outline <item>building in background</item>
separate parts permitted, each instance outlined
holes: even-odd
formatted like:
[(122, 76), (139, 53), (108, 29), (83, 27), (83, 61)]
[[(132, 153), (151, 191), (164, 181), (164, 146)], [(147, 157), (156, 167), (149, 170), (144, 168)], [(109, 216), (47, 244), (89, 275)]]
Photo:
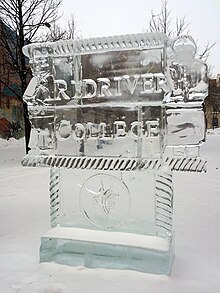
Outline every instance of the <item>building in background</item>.
[(214, 79), (210, 79), (209, 82), (209, 94), (205, 101), (205, 113), (207, 128), (211, 128), (213, 129), (219, 127), (220, 127), (220, 74), (217, 74), (217, 77)]
[(16, 34), (11, 29), (6, 26), (2, 20), (0, 20), (0, 138), (8, 139), (11, 137), (18, 139), (24, 136), (24, 127), (23, 108), (23, 104), (22, 99), (19, 98), (17, 94), (21, 93), (20, 80), (17, 73), (14, 70), (14, 66), (12, 66), (12, 61), (14, 57), (16, 60), (16, 51), (14, 52), (14, 56), (10, 56), (6, 48), (6, 44), (5, 39), (7, 39), (7, 46), (10, 42), (8, 40), (16, 39)]

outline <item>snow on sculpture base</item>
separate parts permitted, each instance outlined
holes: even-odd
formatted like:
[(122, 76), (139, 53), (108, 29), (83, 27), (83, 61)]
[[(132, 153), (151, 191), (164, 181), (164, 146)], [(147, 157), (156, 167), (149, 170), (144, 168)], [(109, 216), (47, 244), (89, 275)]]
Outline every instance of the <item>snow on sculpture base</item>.
[(53, 262), (73, 266), (84, 266), (90, 268), (126, 269), (139, 271), (147, 273), (162, 274), (168, 275), (171, 273), (172, 265), (174, 259), (173, 242), (174, 239), (169, 240), (165, 238), (155, 236), (141, 235), (129, 233), (103, 231), (75, 228), (57, 227), (52, 229), (45, 235), (41, 239), (40, 258), (40, 262)]

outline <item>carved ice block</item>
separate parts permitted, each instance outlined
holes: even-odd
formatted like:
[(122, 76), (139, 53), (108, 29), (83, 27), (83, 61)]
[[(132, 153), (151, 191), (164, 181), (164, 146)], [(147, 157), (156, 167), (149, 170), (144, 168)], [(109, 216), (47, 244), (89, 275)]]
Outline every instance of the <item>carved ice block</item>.
[(95, 267), (129, 269), (160, 274), (170, 274), (174, 257), (173, 242), (173, 171), (184, 171), (201, 172), (206, 170), (206, 160), (199, 156), (199, 149), (205, 138), (204, 114), (202, 105), (207, 93), (207, 66), (195, 57), (195, 42), (188, 36), (172, 40), (162, 33), (129, 35), (77, 40), (59, 41), (54, 43), (32, 44), (24, 47), (24, 52), (29, 59), (33, 74), (33, 78), (24, 95), (24, 99), (28, 104), (29, 113), (32, 124), (30, 144), (31, 149), (21, 163), (25, 166), (50, 167), (50, 209), (51, 229), (41, 240), (40, 261), (54, 261), (65, 264)]

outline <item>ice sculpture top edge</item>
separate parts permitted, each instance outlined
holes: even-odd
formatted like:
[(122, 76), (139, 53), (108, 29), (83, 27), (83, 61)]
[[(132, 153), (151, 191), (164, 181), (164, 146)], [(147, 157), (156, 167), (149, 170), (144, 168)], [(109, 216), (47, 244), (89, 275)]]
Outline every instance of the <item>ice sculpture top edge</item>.
[(60, 54), (67, 56), (71, 56), (74, 54), (80, 54), (98, 51), (114, 50), (115, 49), (120, 50), (132, 48), (147, 48), (159, 46), (165, 46), (163, 45), (169, 41), (168, 37), (163, 33), (140, 33), (138, 34), (132, 34), (113, 36), (92, 38), (86, 39), (66, 40), (62, 40), (54, 42), (37, 43), (26, 45), (23, 49), (23, 53), (31, 60), (38, 57), (35, 50), (38, 49), (43, 49), (42, 55), (45, 56), (49, 55), (56, 56), (60, 56)]

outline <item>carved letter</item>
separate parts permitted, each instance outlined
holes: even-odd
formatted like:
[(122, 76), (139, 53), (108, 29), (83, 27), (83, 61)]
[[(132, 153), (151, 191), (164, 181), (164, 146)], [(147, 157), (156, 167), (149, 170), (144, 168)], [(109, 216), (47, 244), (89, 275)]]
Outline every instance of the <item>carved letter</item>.
[(101, 84), (100, 89), (100, 94), (99, 92), (98, 97), (111, 96), (112, 96), (112, 94), (109, 90), (110, 84), (110, 80), (107, 78), (99, 78), (97, 79), (98, 83), (100, 83)]
[(126, 134), (126, 123), (123, 121), (115, 121), (114, 124), (114, 136), (117, 137), (125, 136)]
[(85, 129), (84, 125), (80, 123), (76, 123), (75, 126), (75, 128), (73, 132), (73, 135), (76, 140), (83, 140), (85, 137)]
[(141, 75), (135, 75), (133, 76), (134, 80), (133, 78), (133, 84), (131, 81), (129, 76), (128, 75), (124, 75), (123, 78), (126, 82), (126, 84), (131, 95), (133, 95), (136, 87), (137, 85), (138, 80), (140, 76)]
[[(97, 85), (94, 80), (90, 79), (85, 79), (81, 82), (83, 82), (83, 85), (84, 89), (83, 89), (85, 92), (83, 96), (84, 98), (88, 98), (90, 99), (96, 96), (97, 90)], [(90, 88), (92, 88), (91, 92), (90, 89)]]
[(154, 92), (154, 88), (153, 75), (152, 73), (145, 73), (147, 74), (142, 74), (141, 76), (143, 83), (143, 91), (142, 89), (141, 94), (153, 93)]
[(65, 92), (67, 89), (67, 84), (65, 80), (56, 80), (53, 82), (57, 85), (58, 95), (56, 99), (57, 100), (61, 100), (62, 98), (66, 100), (70, 100), (70, 98)]
[(137, 121), (135, 121), (131, 123), (131, 132), (130, 132), (134, 139), (136, 139), (142, 136), (143, 132), (142, 131), (142, 123)]
[(121, 96), (122, 95), (121, 90), (121, 83), (122, 77), (120, 76), (116, 77), (113, 77), (113, 80), (117, 82), (116, 92), (115, 95), (117, 96)]

